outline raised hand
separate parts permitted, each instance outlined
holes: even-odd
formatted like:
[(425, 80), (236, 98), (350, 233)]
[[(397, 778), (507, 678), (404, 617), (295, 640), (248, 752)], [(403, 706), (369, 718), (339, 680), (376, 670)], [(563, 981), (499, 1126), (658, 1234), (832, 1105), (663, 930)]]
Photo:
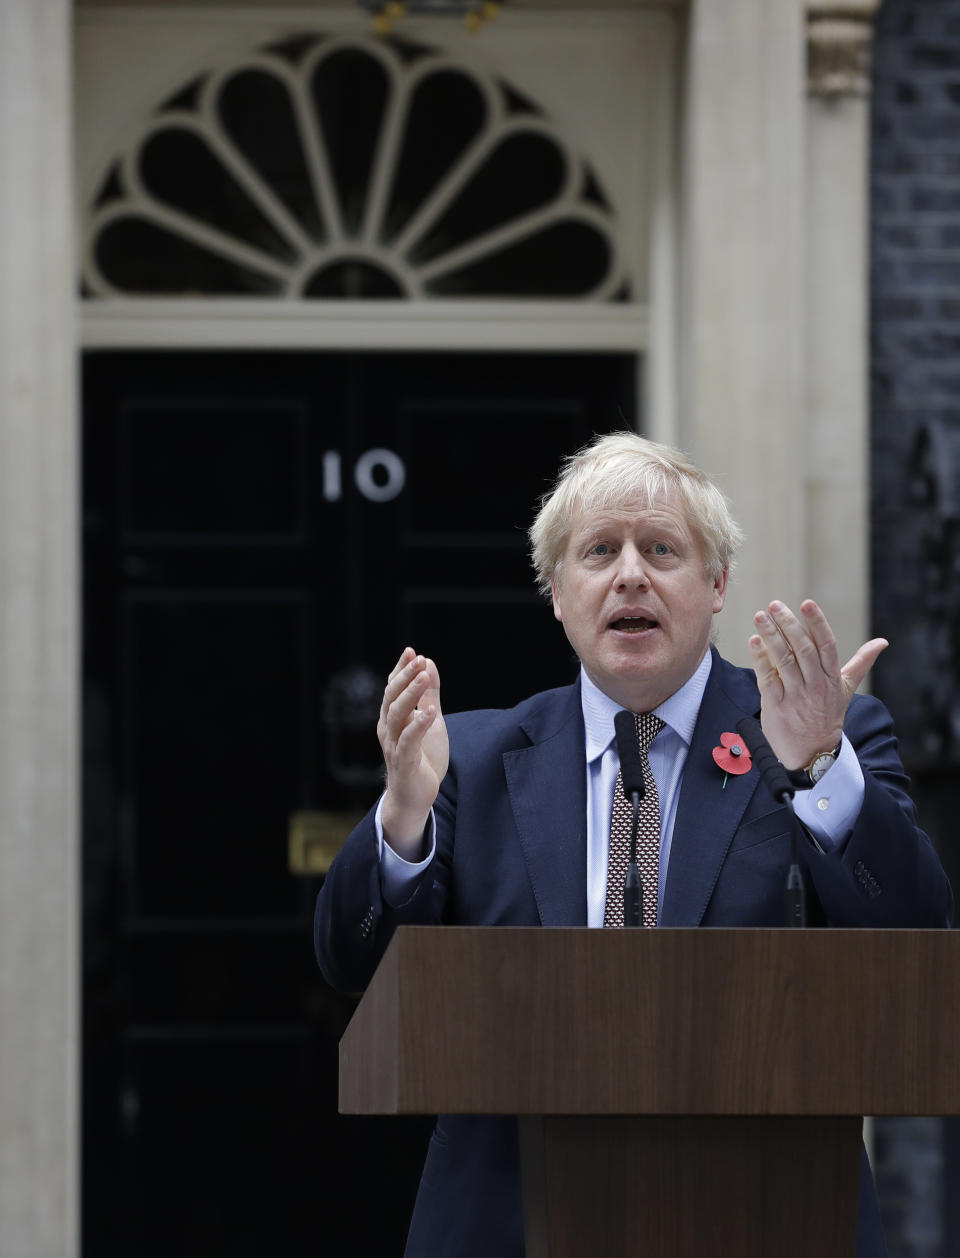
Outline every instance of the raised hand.
[(377, 729), (387, 771), (386, 789), (381, 816), (385, 838), (399, 855), (414, 861), (421, 858), (423, 831), (449, 763), (449, 744), (439, 698), (440, 676), (433, 661), (417, 654), (407, 646), (389, 676), (385, 690)]
[(813, 600), (806, 600), (800, 607), (802, 622), (783, 602), (775, 601), (754, 615), (755, 634), (748, 641), (761, 695), (761, 726), (775, 754), (789, 770), (806, 767), (819, 752), (832, 750), (841, 740), (844, 718), (851, 698), (888, 642), (880, 638), (869, 640), (841, 668), (835, 636), (823, 612)]

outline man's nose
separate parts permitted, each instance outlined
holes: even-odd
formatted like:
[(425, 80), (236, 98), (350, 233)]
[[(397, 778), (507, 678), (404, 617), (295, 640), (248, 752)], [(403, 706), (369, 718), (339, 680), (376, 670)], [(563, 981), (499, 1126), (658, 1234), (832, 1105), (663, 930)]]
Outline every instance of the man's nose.
[(618, 588), (642, 588), (650, 585), (644, 557), (638, 548), (630, 544), (623, 547), (620, 553), (620, 562), (618, 566)]

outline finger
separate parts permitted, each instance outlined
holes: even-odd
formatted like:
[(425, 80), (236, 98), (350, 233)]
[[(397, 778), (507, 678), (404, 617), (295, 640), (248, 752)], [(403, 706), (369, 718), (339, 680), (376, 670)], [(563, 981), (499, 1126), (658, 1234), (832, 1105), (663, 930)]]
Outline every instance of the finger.
[(434, 661), (427, 657), (424, 661), (425, 690), (419, 704), (421, 708), (429, 704), (436, 706), (438, 712), (441, 712), (440, 695), (440, 681), (438, 669)]
[(877, 638), (869, 641), (861, 646), (842, 669), (841, 674), (848, 695), (852, 695), (859, 687), (882, 652), (890, 645), (886, 639)]
[(802, 674), (799, 662), (793, 649), (772, 614), (774, 607), (784, 605), (772, 603), (767, 611), (758, 611), (754, 618), (754, 624), (773, 665), (779, 674), (781, 683), (785, 690), (802, 682)]
[(823, 671), (834, 678), (840, 670), (840, 659), (835, 635), (826, 617), (816, 602), (808, 599), (801, 604), (800, 610), (809, 633), (818, 651)]
[(407, 647), (389, 675), (384, 696), (391, 702), (420, 670), (426, 670), (428, 677), (428, 685), (431, 690), (439, 690), (440, 681), (437, 666), (433, 660), (416, 654), (411, 647)]
[(391, 672), (386, 685), (381, 709), (382, 713), (386, 712), (390, 705), (425, 668), (426, 664), (424, 657), (415, 654), (411, 651), (408, 657), (406, 650), (401, 658), (402, 662), (407, 656), (405, 663), (398, 662), (398, 666)]
[(434, 660), (415, 655), (387, 686), (381, 711), (381, 717), (389, 742), (396, 745), (413, 718), (416, 711), (431, 707), (441, 714), (439, 673)]
[(405, 647), (396, 664), (388, 676), (388, 683), (394, 679), (408, 664), (416, 658), (416, 653), (411, 646)]
[(748, 640), (748, 647), (751, 654), (759, 688), (763, 691), (769, 693), (773, 687), (777, 688), (782, 695), (783, 689), (778, 669), (767, 651), (764, 640), (760, 635), (752, 635)]
[(411, 714), (397, 741), (393, 768), (401, 770), (416, 765), (420, 755), (424, 738), (439, 715), (437, 708), (431, 705), (422, 709), (416, 709)]
[(821, 673), (822, 667), (818, 649), (806, 625), (800, 621), (789, 607), (778, 599), (769, 604), (769, 614), (782, 638), (786, 654), (778, 658), (778, 665), (788, 680), (795, 675), (804, 682), (812, 681), (815, 673)]
[(406, 646), (388, 675), (388, 682), (394, 679), (410, 662), (416, 658), (416, 653), (412, 647)]
[(424, 779), (421, 766), (429, 762), (424, 750), (424, 741), (437, 720), (438, 714), (434, 708), (415, 711), (390, 756), (385, 758), (386, 768), (386, 787), (401, 802), (412, 791), (414, 800), (422, 794)]
[(380, 720), (385, 723), (390, 706), (400, 694), (415, 674), (417, 657), (412, 648), (406, 647), (402, 653), (397, 663), (388, 676), (381, 704), (380, 715)]
[(391, 741), (396, 742), (428, 689), (429, 678), (423, 657), (417, 657), (406, 666), (386, 688), (381, 709), (381, 720)]

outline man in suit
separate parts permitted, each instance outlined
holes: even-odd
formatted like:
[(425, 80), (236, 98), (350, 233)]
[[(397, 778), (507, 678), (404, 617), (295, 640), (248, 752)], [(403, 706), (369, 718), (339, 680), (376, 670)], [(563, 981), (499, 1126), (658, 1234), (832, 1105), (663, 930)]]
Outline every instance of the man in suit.
[[(378, 730), (387, 770), (386, 791), (334, 862), (318, 900), (314, 940), (320, 965), (333, 985), (356, 990), (367, 983), (396, 925), (406, 923), (602, 926), (609, 899), (621, 895), (619, 876), (607, 879), (611, 811), (618, 766), (613, 719), (618, 709), (655, 714), (663, 723), (646, 753), (659, 809), (659, 849), (645, 889), (661, 926), (775, 926), (783, 924), (783, 888), (790, 857), (790, 818), (752, 771), (725, 776), (711, 753), (744, 715), (759, 715), (769, 744), (786, 768), (805, 775), (795, 803), (805, 831), (801, 854), (810, 924), (848, 926), (948, 926), (952, 910), (951, 890), (930, 842), (918, 827), (888, 715), (880, 703), (854, 693), (886, 643), (870, 640), (842, 667), (830, 625), (814, 601), (803, 602), (799, 617), (778, 600), (756, 614), (749, 646), (755, 671), (735, 668), (710, 647), (713, 617), (720, 612), (740, 534), (721, 491), (679, 452), (624, 432), (599, 439), (570, 459), (530, 530), (537, 577), (582, 664), (576, 684), (534, 696), (508, 711), (471, 712), (443, 719), (434, 661), (405, 649), (387, 682)], [(407, 1247), (407, 1258), (523, 1258), (516, 1125), (511, 1119), (440, 1117), (429, 1149)], [(861, 1185), (857, 1258), (881, 1258), (884, 1249), (875, 1194), (865, 1161)], [(494, 655), (479, 666), (496, 669)]]

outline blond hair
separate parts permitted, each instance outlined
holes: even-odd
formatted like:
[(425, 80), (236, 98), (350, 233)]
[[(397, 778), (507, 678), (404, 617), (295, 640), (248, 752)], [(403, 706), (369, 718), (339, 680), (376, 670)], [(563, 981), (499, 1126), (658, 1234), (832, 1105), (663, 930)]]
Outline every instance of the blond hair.
[(649, 440), (631, 432), (619, 432), (599, 437), (566, 459), (553, 489), (544, 497), (529, 532), (532, 559), (539, 589), (549, 598), (552, 578), (557, 580), (576, 512), (605, 512), (635, 506), (642, 509), (667, 498), (684, 510), (688, 523), (702, 545), (708, 575), (714, 580), (731, 567), (743, 537), (722, 491), (679, 450)]

